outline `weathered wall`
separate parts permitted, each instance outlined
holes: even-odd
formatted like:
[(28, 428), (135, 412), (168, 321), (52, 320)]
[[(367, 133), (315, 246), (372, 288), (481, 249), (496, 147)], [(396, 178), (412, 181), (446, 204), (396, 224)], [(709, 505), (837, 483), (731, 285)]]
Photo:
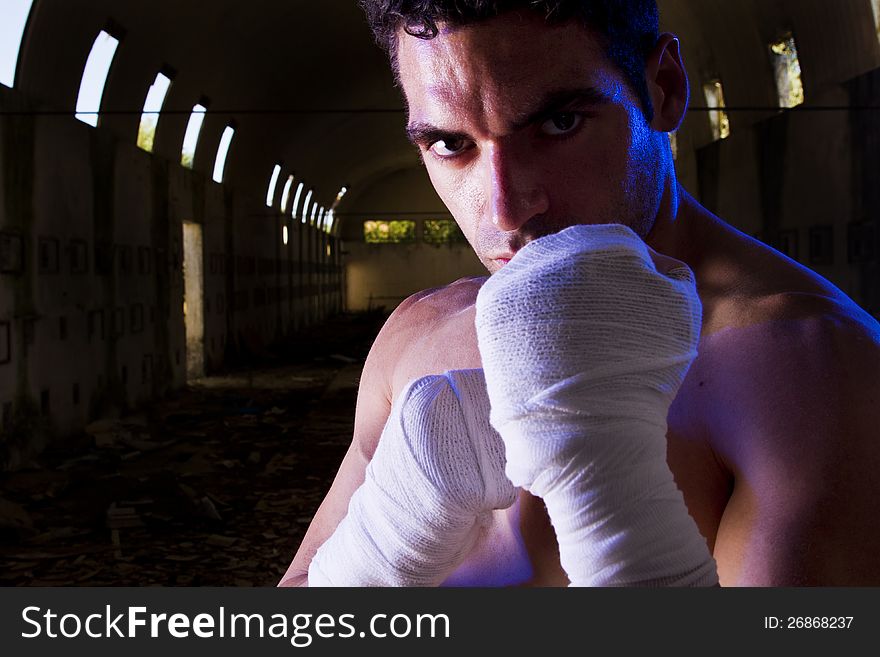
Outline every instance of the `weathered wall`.
[[(433, 189), (426, 172), (420, 167), (409, 167), (392, 172), (345, 201), (341, 227), (344, 248), (346, 307), (352, 311), (382, 307), (392, 309), (408, 296), (418, 291), (447, 284), (461, 277), (486, 275), (486, 271), (467, 243), (432, 245), (421, 241), (422, 225), (425, 219), (452, 219)], [(368, 244), (364, 243), (363, 222), (369, 220), (400, 220), (416, 221), (417, 242), (405, 244)]]
[[(709, 143), (679, 157), (678, 167), (686, 187), (708, 208), (743, 231), (762, 240), (824, 276), (876, 316), (880, 311), (878, 259), (880, 252), (880, 233), (876, 228), (880, 199), (877, 191), (880, 178), (880, 111), (868, 107), (880, 107), (880, 69), (811, 92), (807, 87), (808, 105), (791, 111), (779, 112), (750, 124), (740, 124), (727, 139)], [(819, 244), (830, 236), (830, 251), (826, 254)], [(700, 118), (709, 123), (705, 115), (689, 116), (689, 122)]]
[(251, 353), (262, 353), (274, 342), (290, 339), (295, 330), (341, 309), (341, 284), (335, 240), (309, 226), (293, 225), (289, 245), (282, 245), (282, 217), (256, 199), (164, 158), (147, 153), (101, 129), (85, 125), (69, 115), (39, 114), (16, 90), (0, 89), (0, 257), (0, 404), (2, 427), (0, 461), (13, 468), (55, 436), (68, 435), (99, 416), (135, 407), (185, 384), (186, 349), (183, 314), (182, 223), (189, 220), (203, 225), (205, 363), (208, 373)]

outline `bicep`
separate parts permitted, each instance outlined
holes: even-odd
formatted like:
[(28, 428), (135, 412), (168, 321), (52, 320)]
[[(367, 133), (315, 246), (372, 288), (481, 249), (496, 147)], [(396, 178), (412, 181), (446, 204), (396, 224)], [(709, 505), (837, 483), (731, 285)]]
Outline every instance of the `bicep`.
[(880, 500), (875, 477), (880, 465), (880, 445), (877, 428), (880, 423), (880, 362), (876, 345), (852, 339), (850, 335), (825, 330), (798, 336), (792, 343), (799, 357), (778, 343), (765, 352), (762, 345), (750, 353), (761, 365), (728, 388), (729, 423), (724, 448), (732, 464), (735, 482), (733, 492), (721, 519), (714, 548), (722, 585), (771, 586), (863, 585), (880, 583), (880, 567), (871, 556), (880, 550)]
[(359, 386), (353, 440), (343, 459), (332, 484), (317, 510), (301, 543), (287, 571), (281, 581), (280, 586), (306, 586), (309, 566), (318, 549), (333, 533), (348, 511), (348, 506), (352, 496), (364, 481), (367, 466), (378, 444), (381, 433), (389, 414), (391, 405), (382, 358), (379, 356), (380, 348), (374, 348), (367, 360)]

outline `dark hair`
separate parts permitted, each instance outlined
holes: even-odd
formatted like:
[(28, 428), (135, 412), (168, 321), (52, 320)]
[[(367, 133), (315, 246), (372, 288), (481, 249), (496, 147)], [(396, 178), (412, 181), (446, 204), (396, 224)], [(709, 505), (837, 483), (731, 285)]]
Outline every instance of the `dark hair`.
[(653, 113), (644, 73), (645, 60), (655, 45), (659, 35), (659, 18), (656, 0), (359, 0), (378, 44), (388, 52), (397, 76), (397, 32), (402, 27), (407, 34), (424, 39), (432, 39), (438, 35), (438, 22), (460, 25), (481, 21), (515, 9), (527, 9), (542, 14), (547, 23), (561, 23), (576, 18), (603, 37), (606, 55), (622, 72), (641, 102), (646, 119), (650, 121)]

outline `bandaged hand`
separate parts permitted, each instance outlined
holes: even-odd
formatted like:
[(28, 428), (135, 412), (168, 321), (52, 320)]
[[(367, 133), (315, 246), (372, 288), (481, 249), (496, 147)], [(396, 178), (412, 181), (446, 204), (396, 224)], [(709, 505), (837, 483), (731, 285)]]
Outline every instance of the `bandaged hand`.
[(505, 444), (509, 480), (543, 499), (559, 542), (561, 563), (573, 586), (696, 586), (717, 584), (715, 564), (686, 506), (666, 462), (666, 414), (696, 353), (701, 321), (701, 306), (691, 271), (682, 263), (667, 273), (659, 273), (644, 242), (626, 226), (613, 224), (572, 227), (530, 243), (482, 286), (477, 299), (476, 326), (491, 407), (491, 423), (499, 432)]
[(367, 471), (365, 480), (351, 498), (348, 513), (331, 536), (320, 548), (309, 566), (309, 586), (435, 586), (443, 582), (464, 559), (474, 546), (482, 526), (489, 521), (492, 510), (509, 507), (515, 500), (515, 489), (504, 474), (504, 445), (489, 423), (489, 410), (482, 370), (461, 370), (415, 380), (398, 396)]

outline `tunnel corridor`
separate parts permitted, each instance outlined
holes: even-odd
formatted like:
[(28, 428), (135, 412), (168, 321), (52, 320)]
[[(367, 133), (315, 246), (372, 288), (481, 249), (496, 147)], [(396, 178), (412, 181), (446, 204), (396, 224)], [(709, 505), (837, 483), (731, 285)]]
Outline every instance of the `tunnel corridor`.
[(187, 387), (134, 414), (98, 420), (70, 440), (46, 451), (25, 468), (0, 474), (0, 586), (274, 586), (285, 571), (351, 440), (356, 389), (365, 355), (385, 315), (380, 312), (338, 315), (300, 336), (296, 352), (266, 354), (252, 367), (235, 369), (192, 381)]

